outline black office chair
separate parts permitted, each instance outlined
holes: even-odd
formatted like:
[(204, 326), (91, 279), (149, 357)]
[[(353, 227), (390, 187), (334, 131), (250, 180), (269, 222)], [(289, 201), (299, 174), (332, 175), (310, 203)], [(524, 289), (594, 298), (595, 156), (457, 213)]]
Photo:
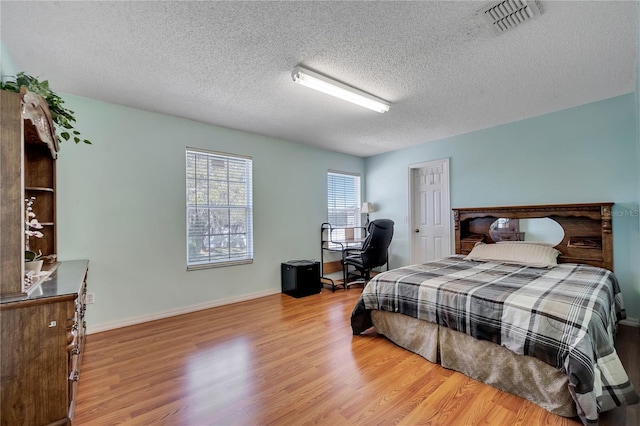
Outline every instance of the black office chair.
[[(345, 288), (356, 283), (365, 283), (370, 280), (370, 273), (373, 268), (381, 266), (388, 262), (388, 248), (392, 239), (394, 230), (394, 221), (387, 219), (378, 219), (370, 222), (367, 228), (368, 235), (364, 241), (361, 249), (344, 249), (342, 263)], [(361, 275), (356, 282), (347, 283), (347, 279), (350, 275), (348, 269), (351, 264)]]

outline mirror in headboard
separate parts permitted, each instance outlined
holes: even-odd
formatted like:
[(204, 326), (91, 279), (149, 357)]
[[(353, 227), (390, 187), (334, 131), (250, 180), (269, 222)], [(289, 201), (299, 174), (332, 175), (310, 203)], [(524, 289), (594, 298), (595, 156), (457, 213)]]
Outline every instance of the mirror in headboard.
[(551, 218), (529, 218), (519, 219), (497, 218), (490, 226), (489, 233), (492, 240), (496, 242), (503, 241), (519, 241), (542, 242), (554, 246), (560, 244), (564, 238), (564, 230), (560, 224)]
[[(544, 239), (562, 253), (557, 261), (567, 263), (585, 263), (613, 270), (613, 261), (611, 223), (611, 208), (614, 203), (594, 203), (590, 204), (574, 204), (467, 208), (453, 208), (456, 242), (456, 254), (468, 254), (477, 242), (493, 243), (499, 240), (504, 241), (499, 232), (511, 234), (505, 239), (516, 240), (540, 240), (535, 234), (555, 236), (555, 240)], [(526, 238), (528, 233), (532, 238)]]

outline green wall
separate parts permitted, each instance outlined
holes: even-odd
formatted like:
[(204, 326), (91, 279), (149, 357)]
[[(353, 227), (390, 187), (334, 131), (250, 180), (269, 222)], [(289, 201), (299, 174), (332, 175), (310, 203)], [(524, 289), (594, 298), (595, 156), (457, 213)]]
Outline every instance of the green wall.
[[(638, 166), (640, 169), (640, 41), (636, 40), (636, 137), (638, 149)], [(636, 277), (636, 281), (632, 285), (636, 294), (640, 294), (640, 277)], [(636, 28), (640, 28), (640, 2), (636, 2), (636, 7), (638, 22)], [(635, 264), (640, 264), (640, 256), (635, 257)], [(640, 211), (636, 210), (636, 214), (640, 224)], [(640, 307), (638, 307), (632, 312), (639, 312)], [(640, 180), (638, 183), (638, 190), (640, 191)], [(638, 199), (640, 199), (640, 192), (638, 194)], [(640, 317), (640, 313), (637, 317), (636, 318)], [(640, 302), (637, 303), (640, 305)]]
[(0, 39), (0, 76), (15, 76), (18, 72), (16, 65), (11, 56), (9, 51), (5, 47)]
[[(87, 310), (89, 329), (109, 327), (128, 320), (197, 305), (277, 292), (280, 288), (280, 263), (292, 259), (320, 259), (320, 224), (326, 220), (326, 175), (328, 168), (364, 174), (364, 159), (187, 120), (65, 95), (66, 105), (77, 114), (78, 131), (93, 142), (92, 146), (63, 142), (57, 165), (58, 249), (60, 260), (90, 258), (90, 290), (96, 293), (96, 303)], [(186, 272), (185, 211), (185, 146), (252, 156), (254, 183), (254, 242), (255, 260), (253, 264)]]
[(636, 95), (630, 94), (537, 117), (432, 142), (368, 158), (366, 163), (367, 177), (366, 199), (375, 203), (380, 209), (372, 217), (389, 217), (397, 223), (391, 254), (392, 267), (410, 264), (409, 226), (403, 222), (408, 215), (408, 165), (443, 158), (450, 158), (451, 207), (468, 207), (565, 203), (613, 202), (614, 268), (620, 282), (629, 317), (640, 319), (640, 244), (638, 210), (640, 175), (639, 177)]

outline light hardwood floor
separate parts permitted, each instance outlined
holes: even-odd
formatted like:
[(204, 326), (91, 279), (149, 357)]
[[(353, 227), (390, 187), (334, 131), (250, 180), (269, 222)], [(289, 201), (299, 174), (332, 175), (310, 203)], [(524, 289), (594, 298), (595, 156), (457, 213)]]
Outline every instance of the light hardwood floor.
[[(470, 379), (459, 373), (447, 370), (397, 346), (373, 332), (360, 336), (352, 336), (348, 317), (362, 288), (356, 287), (297, 299), (281, 294), (96, 334), (88, 335), (80, 380), (74, 425), (287, 425), (323, 424), (330, 425), (417, 424), (465, 425), (472, 424), (501, 425), (581, 425), (578, 420), (555, 416), (527, 401)], [(640, 330), (626, 327), (621, 355), (627, 369), (635, 368), (634, 384), (639, 382)], [(617, 409), (602, 417), (602, 425), (638, 425), (640, 405)]]

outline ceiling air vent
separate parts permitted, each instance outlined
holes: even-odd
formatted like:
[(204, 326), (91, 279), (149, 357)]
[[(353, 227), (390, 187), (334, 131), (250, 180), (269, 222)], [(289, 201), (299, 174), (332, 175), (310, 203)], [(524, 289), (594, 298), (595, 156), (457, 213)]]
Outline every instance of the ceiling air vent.
[(543, 10), (539, 1), (535, 0), (505, 0), (497, 3), (493, 3), (484, 8), (479, 12), (483, 19), (495, 34), (500, 34), (540, 15)]

